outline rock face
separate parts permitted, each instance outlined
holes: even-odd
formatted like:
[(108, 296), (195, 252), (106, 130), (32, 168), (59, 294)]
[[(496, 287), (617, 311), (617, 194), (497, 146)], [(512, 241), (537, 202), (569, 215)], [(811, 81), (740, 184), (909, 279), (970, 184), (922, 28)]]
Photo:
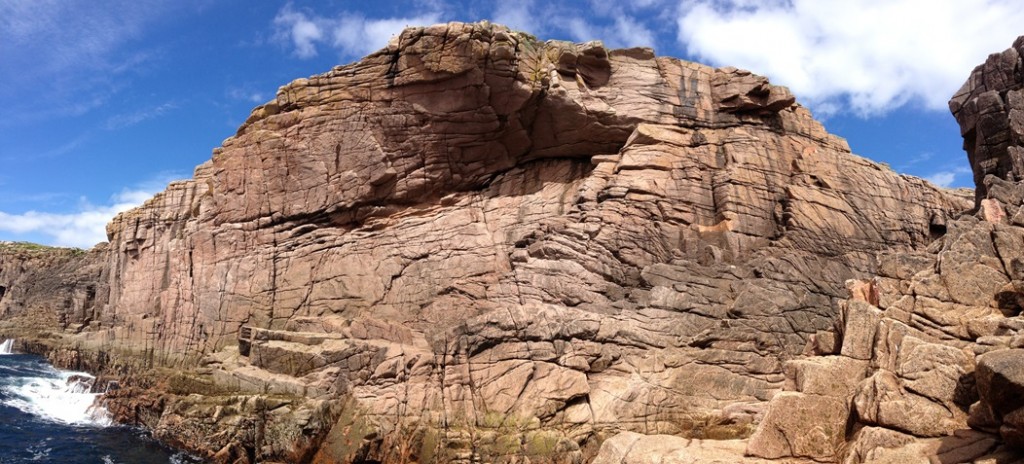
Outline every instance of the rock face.
[(103, 262), (110, 248), (102, 244), (87, 252), (81, 250), (48, 248), (24, 243), (0, 242), (0, 318), (3, 324), (18, 328), (19, 334), (48, 333), (54, 331), (80, 332), (99, 316), (98, 311), (106, 305), (109, 293), (108, 272)]
[[(1020, 212), (1024, 205), (1019, 130), (1020, 92), (1024, 79), (1020, 73), (1021, 38), (1006, 53), (990, 55), (949, 103), (959, 122), (978, 186), (975, 211), (944, 223), (942, 234), (924, 249), (881, 253), (874, 278), (849, 281), (850, 298), (840, 304), (843, 316), (835, 334), (816, 334), (807, 351), (818, 356), (786, 361), (787, 391), (772, 398), (768, 410), (833, 411), (795, 422), (791, 416), (767, 414), (748, 443), (747, 453), (763, 457), (802, 457), (850, 463), (871, 462), (1022, 462), (1024, 411), (1021, 396), (1024, 392), (1024, 317), (1024, 221)], [(846, 425), (845, 432), (830, 434), (838, 422)]]
[[(494, 24), (450, 24), (406, 30), (384, 50), (327, 73), (289, 83), (185, 180), (109, 224), (109, 244), (87, 252), (0, 253), (0, 331), (66, 365), (97, 370), (120, 382), (106, 402), (119, 418), (150, 426), (157, 436), (219, 462), (491, 462), (524, 458), (532, 462), (644, 462), (657, 453), (670, 462), (836, 461), (943, 453), (990, 454), (1017, 432), (1020, 413), (990, 405), (975, 387), (976, 354), (1017, 343), (1017, 287), (1024, 230), (1012, 225), (1024, 195), (1009, 180), (987, 190), (989, 222), (963, 213), (974, 205), (969, 193), (943, 190), (851, 154), (844, 141), (827, 133), (787, 90), (745, 71), (657, 57), (648, 49), (606, 50), (601, 43), (543, 42)], [(976, 414), (1006, 433), (964, 432)]]
[(983, 199), (988, 188), (984, 179), (989, 174), (1012, 181), (1024, 180), (1024, 92), (1021, 88), (1024, 50), (1024, 38), (1018, 38), (1011, 47), (1001, 53), (995, 53), (989, 56), (985, 63), (976, 67), (962, 87), (949, 102), (950, 109), (959, 123), (977, 187), (977, 199)]

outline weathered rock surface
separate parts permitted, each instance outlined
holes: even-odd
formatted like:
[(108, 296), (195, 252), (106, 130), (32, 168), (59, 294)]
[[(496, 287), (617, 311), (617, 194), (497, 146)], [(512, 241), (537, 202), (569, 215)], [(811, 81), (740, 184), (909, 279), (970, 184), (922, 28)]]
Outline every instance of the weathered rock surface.
[[(788, 416), (773, 420), (767, 415), (749, 441), (747, 452), (762, 457), (810, 456), (806, 449), (818, 450), (819, 459), (848, 462), (939, 462), (1000, 462), (1008, 456), (1020, 457), (1019, 452), (1006, 449), (1003, 444), (1013, 445), (1016, 428), (1015, 409), (1013, 382), (1004, 380), (1013, 375), (1017, 351), (1005, 349), (1021, 342), (1020, 331), (1024, 329), (1010, 271), (1024, 241), (1024, 229), (990, 223), (969, 215), (947, 222), (947, 232), (923, 251), (882, 254), (876, 276), (870, 280), (849, 282), (852, 298), (842, 303), (844, 318), (835, 337), (841, 344), (831, 350), (839, 355), (818, 352), (812, 339), (809, 351), (824, 355), (789, 362), (787, 389), (795, 392), (779, 394), (772, 399), (768, 410), (809, 411), (833, 411), (796, 420)], [(839, 436), (819, 433), (840, 424), (847, 430)], [(823, 404), (850, 405), (854, 413), (846, 415), (842, 409)]]
[(608, 50), (600, 43), (542, 42), (497, 25), (455, 23), (407, 30), (384, 49), (352, 64), (284, 86), (187, 179), (109, 224), (109, 243), (86, 253), (0, 253), (0, 331), (64, 364), (103, 372), (122, 386), (106, 398), (117, 417), (147, 425), (160, 437), (220, 462), (613, 462), (680, 462), (849, 461), (951, 454), (960, 462), (999, 456), (1018, 422), (1014, 412), (976, 406), (977, 416), (1007, 433), (964, 432), (975, 419), (977, 353), (1021, 345), (1018, 295), (1024, 272), (1024, 229), (1014, 226), (1024, 195), (1011, 181), (991, 180), (979, 215), (961, 215), (974, 205), (969, 193), (944, 190), (851, 154), (844, 141), (827, 133), (787, 90), (751, 73), (654, 56), (649, 49)]
[[(807, 450), (838, 450), (823, 459), (847, 462), (1021, 462), (1024, 372), (1021, 367), (1024, 356), (1024, 305), (1024, 223), (1016, 219), (1024, 203), (1024, 184), (1020, 183), (1018, 140), (1012, 127), (1018, 106), (1014, 96), (1024, 84), (1020, 71), (1019, 49), (1024, 39), (1018, 39), (1013, 49), (988, 57), (949, 104), (960, 123), (978, 188), (976, 211), (942, 223), (940, 235), (925, 249), (881, 253), (874, 278), (849, 281), (850, 298), (840, 304), (844, 316), (834, 335), (816, 334), (804, 352), (817, 356), (788, 363), (786, 390), (772, 399), (768, 410), (825, 411), (822, 397), (853, 407), (853, 413), (842, 417), (848, 431), (840, 437), (816, 432), (833, 423), (836, 412), (800, 421), (766, 416), (748, 443), (747, 453), (765, 457), (808, 456)], [(844, 387), (828, 378), (842, 378)]]
[(688, 439), (670, 435), (645, 435), (633, 432), (623, 432), (612, 437), (604, 442), (593, 464), (749, 464), (790, 463), (811, 463), (815, 461), (792, 460), (778, 461), (747, 457), (742, 456), (744, 445), (743, 440), (710, 440)]
[(992, 53), (984, 63), (976, 67), (962, 87), (949, 102), (950, 109), (959, 123), (964, 140), (964, 148), (967, 152), (974, 174), (978, 200), (985, 198), (988, 187), (984, 181), (987, 174), (1011, 181), (1024, 180), (1024, 92), (1021, 88), (1024, 50), (1024, 38), (1018, 38), (1011, 47), (1000, 53)]

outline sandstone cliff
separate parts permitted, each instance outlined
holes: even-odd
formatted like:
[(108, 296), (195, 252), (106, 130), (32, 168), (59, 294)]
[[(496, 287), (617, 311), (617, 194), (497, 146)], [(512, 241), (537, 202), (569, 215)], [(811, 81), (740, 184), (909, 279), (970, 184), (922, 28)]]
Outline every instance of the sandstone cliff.
[[(759, 462), (766, 459), (860, 460), (891, 451), (917, 457), (977, 448), (971, 459), (990, 454), (1012, 439), (1019, 410), (995, 400), (1002, 381), (974, 381), (975, 355), (1018, 344), (1017, 268), (1024, 232), (1014, 224), (1023, 197), (1007, 174), (980, 193), (980, 219), (964, 214), (975, 205), (970, 193), (944, 190), (851, 154), (845, 141), (827, 133), (787, 90), (751, 73), (654, 56), (649, 49), (606, 50), (601, 43), (543, 42), (495, 24), (453, 24), (407, 29), (386, 48), (352, 64), (285, 85), (194, 173), (108, 225), (109, 244), (84, 253), (0, 252), (0, 332), (64, 364), (97, 370), (122, 382), (106, 401), (119, 418), (146, 424), (159, 437), (220, 462), (496, 462), (640, 462), (653, 455), (685, 462)], [(965, 432), (980, 390), (976, 421), (979, 432)], [(997, 142), (972, 134), (970, 145), (997, 147)], [(987, 148), (971, 161), (1005, 156)], [(966, 98), (977, 99), (970, 84), (953, 101)], [(995, 356), (991, 373), (1008, 363)]]

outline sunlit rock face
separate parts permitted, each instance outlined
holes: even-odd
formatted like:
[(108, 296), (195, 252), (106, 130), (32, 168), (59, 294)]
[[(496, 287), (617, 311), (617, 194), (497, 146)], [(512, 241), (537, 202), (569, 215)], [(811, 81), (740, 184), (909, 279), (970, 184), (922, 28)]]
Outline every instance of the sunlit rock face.
[(812, 356), (785, 361), (786, 391), (771, 398), (766, 414), (747, 443), (746, 454), (763, 458), (802, 458), (847, 463), (906, 462), (1015, 462), (1024, 459), (1024, 404), (1020, 398), (1024, 382), (1024, 258), (1024, 189), (1021, 150), (1021, 52), (1024, 38), (1019, 38), (1009, 50), (988, 56), (949, 103), (959, 124), (978, 187), (975, 209), (943, 223), (934, 241), (924, 249), (882, 252), (873, 278), (848, 280), (849, 298), (840, 303), (841, 322), (834, 333), (817, 333), (808, 346)]
[[(749, 72), (654, 56), (650, 49), (607, 50), (601, 43), (544, 42), (498, 25), (453, 23), (406, 30), (387, 47), (361, 61), (285, 85), (197, 169), (193, 179), (172, 184), (143, 206), (118, 216), (108, 227), (109, 246), (63, 260), (27, 263), (14, 255), (0, 255), (2, 330), (14, 333), (32, 319), (45, 349), (83, 366), (116, 371), (126, 382), (107, 397), (116, 416), (150, 425), (158, 436), (223, 462), (469, 461), (528, 456), (532, 463), (611, 459), (599, 444), (621, 432), (742, 440), (773, 412), (766, 404), (787, 386), (788, 361), (829, 345), (847, 350), (843, 334), (851, 314), (874, 322), (871, 312), (849, 310), (847, 279), (869, 279), (879, 271), (879, 254), (922, 250), (947, 231), (949, 222), (973, 205), (969, 193), (947, 191), (853, 155), (844, 140), (827, 133), (787, 90)], [(763, 454), (833, 460), (838, 454), (809, 437), (796, 453), (768, 443)], [(870, 347), (850, 347), (850, 359), (836, 364), (844, 373), (866, 374)], [(735, 462), (745, 448), (741, 441), (691, 450)], [(853, 405), (823, 398), (820, 406), (841, 423)], [(27, 281), (57, 273), (65, 277), (47, 293)], [(624, 434), (611, 443), (659, 447), (661, 442)], [(822, 438), (832, 447), (845, 441), (845, 428)], [(965, 288), (956, 298), (983, 298)]]

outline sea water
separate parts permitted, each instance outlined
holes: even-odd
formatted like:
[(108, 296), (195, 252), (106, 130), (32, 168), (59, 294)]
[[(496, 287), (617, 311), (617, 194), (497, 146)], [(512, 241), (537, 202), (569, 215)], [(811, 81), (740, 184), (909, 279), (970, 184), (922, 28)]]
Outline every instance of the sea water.
[(94, 403), (99, 394), (91, 392), (95, 378), (87, 373), (58, 370), (37, 355), (11, 354), (12, 340), (0, 341), (0, 464), (43, 463), (93, 464), (100, 463), (146, 464), (155, 463), (197, 463), (202, 462), (183, 453), (172, 450), (155, 441), (142, 429), (113, 424), (108, 413)]

